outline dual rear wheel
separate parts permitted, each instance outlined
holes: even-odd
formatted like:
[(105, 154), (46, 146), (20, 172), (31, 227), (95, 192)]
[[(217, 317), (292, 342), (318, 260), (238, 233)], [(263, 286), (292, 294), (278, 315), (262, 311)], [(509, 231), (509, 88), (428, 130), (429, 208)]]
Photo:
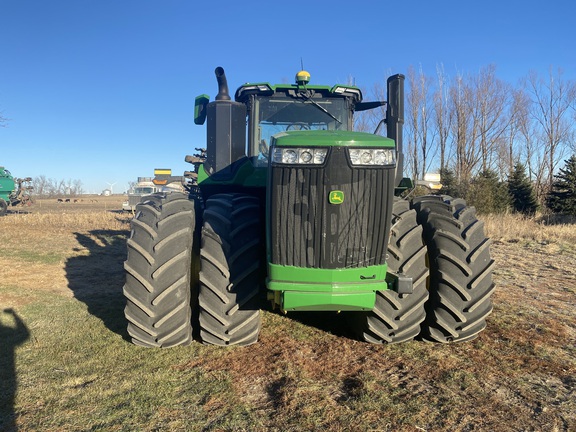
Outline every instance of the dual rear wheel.
[(424, 339), (442, 343), (465, 341), (475, 338), (486, 326), (486, 318), (492, 310), (491, 296), (494, 290), (492, 278), (493, 261), (490, 256), (489, 246), (490, 242), (484, 233), (483, 223), (477, 219), (475, 208), (467, 206), (464, 200), (443, 196), (425, 196), (414, 199), (411, 203), (399, 200), (394, 203), (391, 233), (388, 248), (388, 270), (392, 277), (406, 277), (412, 280), (412, 293), (402, 295), (393, 289), (377, 292), (375, 309), (367, 313), (354, 313), (352, 323), (361, 340), (374, 343), (392, 343), (408, 341), (419, 335)]
[(423, 326), (423, 338), (442, 343), (472, 340), (486, 327), (486, 318), (492, 311), (491, 296), (495, 287), (492, 277), (494, 262), (491, 258), (489, 249), (490, 241), (485, 235), (483, 222), (477, 219), (475, 208), (466, 205), (465, 201), (444, 196), (425, 196), (414, 199), (412, 206), (418, 213), (418, 222), (423, 228), (425, 242), (427, 246), (430, 271), (429, 289), (430, 297), (426, 305), (426, 319)]
[(199, 335), (203, 342), (218, 345), (247, 345), (257, 341), (260, 325), (259, 299), (261, 272), (260, 208), (257, 198), (238, 194), (220, 194), (207, 200), (201, 227), (197, 227), (195, 211), (198, 206), (183, 193), (158, 193), (150, 196), (136, 207), (136, 214), (131, 223), (131, 235), (127, 242), (128, 256), (125, 263), (126, 277), (124, 292), (127, 301), (125, 315), (128, 321), (128, 333), (135, 344), (150, 347), (167, 347), (189, 344), (192, 340), (192, 315), (197, 316)]
[[(192, 316), (197, 316), (199, 335), (203, 342), (218, 345), (248, 345), (257, 342), (260, 326), (260, 299), (263, 263), (261, 209), (257, 198), (240, 194), (218, 194), (207, 200), (202, 216), (202, 226), (196, 226), (196, 203), (181, 193), (154, 194), (137, 206), (129, 240), (124, 291), (127, 302), (125, 310), (129, 334), (135, 344), (150, 347), (167, 347), (189, 344), (192, 340)], [(377, 292), (374, 311), (349, 313), (351, 326), (362, 340), (373, 343), (395, 343), (410, 340), (418, 336), (442, 343), (471, 340), (486, 327), (486, 318), (492, 309), (490, 297), (494, 289), (488, 239), (484, 235), (483, 224), (476, 218), (475, 209), (467, 206), (463, 200), (442, 196), (424, 196), (411, 201), (397, 200), (394, 204), (392, 225), (388, 249), (388, 271), (392, 279), (412, 279), (411, 293), (403, 293), (390, 289)]]

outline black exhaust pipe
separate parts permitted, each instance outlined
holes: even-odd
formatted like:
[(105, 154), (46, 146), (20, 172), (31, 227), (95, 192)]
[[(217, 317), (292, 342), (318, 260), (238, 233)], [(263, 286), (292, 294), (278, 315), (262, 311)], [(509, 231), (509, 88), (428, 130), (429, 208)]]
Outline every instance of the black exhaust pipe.
[(218, 87), (218, 93), (215, 98), (216, 101), (223, 100), (231, 100), (229, 93), (227, 81), (225, 73), (223, 67), (217, 67), (215, 70), (215, 74), (217, 79)]
[(388, 100), (386, 118), (387, 130), (387, 137), (392, 139), (396, 142), (397, 163), (395, 180), (395, 184), (399, 185), (402, 180), (404, 175), (403, 170), (403, 135), (404, 113), (404, 84), (405, 76), (401, 74), (388, 77), (387, 84), (387, 98)]
[(246, 106), (242, 103), (231, 100), (225, 73), (223, 67), (216, 67), (215, 72), (218, 85), (218, 93), (214, 100), (208, 104), (206, 109), (207, 117), (207, 134), (206, 159), (204, 167), (209, 176), (218, 173), (220, 179), (227, 179), (233, 176), (232, 164), (245, 156), (246, 138)]

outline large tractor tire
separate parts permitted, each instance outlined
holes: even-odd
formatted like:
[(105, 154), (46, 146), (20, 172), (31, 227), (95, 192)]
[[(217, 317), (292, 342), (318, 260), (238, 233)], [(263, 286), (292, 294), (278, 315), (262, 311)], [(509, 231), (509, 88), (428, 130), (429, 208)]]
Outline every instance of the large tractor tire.
[(8, 205), (6, 201), (0, 198), (0, 217), (6, 215), (7, 211), (7, 209)]
[(246, 346), (257, 342), (261, 325), (260, 312), (260, 298), (262, 279), (263, 244), (261, 240), (260, 204), (256, 197), (240, 194), (217, 194), (206, 200), (200, 252), (199, 316), (200, 336), (203, 343), (223, 346), (230, 345)]
[(418, 220), (423, 226), (424, 238), (428, 248), (430, 275), (429, 289), (431, 297), (426, 305), (427, 318), (423, 327), (423, 338), (443, 343), (472, 340), (486, 327), (486, 318), (492, 310), (491, 296), (495, 287), (492, 279), (493, 261), (490, 256), (490, 240), (485, 236), (483, 223), (477, 219), (475, 207), (467, 206), (464, 200), (443, 196), (426, 196), (415, 198), (412, 203), (418, 214)]
[(136, 214), (131, 223), (131, 235), (127, 242), (128, 256), (124, 265), (126, 272), (126, 282), (123, 290), (127, 301), (125, 315), (128, 321), (128, 333), (135, 344), (147, 347), (170, 347), (189, 344), (192, 340), (191, 307), (191, 290), (197, 278), (193, 273), (193, 242), (195, 226), (195, 204), (184, 193), (159, 193), (148, 196), (136, 206)]
[(403, 342), (410, 340), (417, 336), (421, 330), (420, 326), (426, 316), (424, 305), (428, 298), (427, 284), (428, 270), (426, 263), (426, 249), (422, 237), (422, 228), (417, 223), (415, 210), (409, 208), (409, 201), (395, 200), (393, 210), (392, 225), (388, 248), (388, 272), (394, 277), (400, 276), (412, 279), (413, 292), (401, 294), (391, 289), (376, 292), (375, 308), (369, 312), (353, 312), (350, 317), (354, 328), (362, 341), (379, 344), (383, 343), (387, 344)]

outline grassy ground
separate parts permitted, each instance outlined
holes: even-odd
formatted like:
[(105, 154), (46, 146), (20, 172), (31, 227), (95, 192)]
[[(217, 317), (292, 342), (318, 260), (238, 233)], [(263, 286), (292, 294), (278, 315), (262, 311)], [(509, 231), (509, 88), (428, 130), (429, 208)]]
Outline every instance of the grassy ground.
[(354, 341), (337, 315), (281, 314), (265, 311), (260, 343), (246, 348), (219, 348), (198, 344), (164, 351), (139, 348), (127, 342), (123, 312), (123, 265), (130, 215), (116, 211), (119, 204), (111, 200), (104, 203), (81, 202), (67, 206), (46, 202), (22, 214), (12, 214), (0, 219), (0, 430), (43, 431), (117, 431), (326, 430), (423, 431), (516, 430), (576, 431), (576, 226), (560, 221), (526, 220), (513, 216), (485, 217), (487, 230), (493, 240), (492, 253), (496, 260), (494, 308), (486, 330), (472, 343), (445, 345), (415, 342), (389, 346), (374, 346)]

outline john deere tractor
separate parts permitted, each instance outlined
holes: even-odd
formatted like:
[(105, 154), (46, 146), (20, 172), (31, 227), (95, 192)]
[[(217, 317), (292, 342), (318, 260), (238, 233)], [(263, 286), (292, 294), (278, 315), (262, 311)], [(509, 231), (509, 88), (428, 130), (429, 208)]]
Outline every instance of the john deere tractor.
[[(195, 99), (195, 124), (207, 124), (207, 145), (185, 159), (194, 165), (187, 193), (157, 193), (138, 203), (129, 238), (125, 288), (127, 328), (134, 344), (150, 347), (168, 347), (188, 344), (195, 339), (214, 345), (248, 345), (257, 342), (261, 325), (260, 311), (267, 303), (286, 314), (295, 311), (336, 311), (360, 340), (375, 343), (397, 343), (419, 337), (438, 342), (467, 341), (477, 336), (486, 326), (485, 319), (492, 309), (491, 296), (494, 289), (489, 243), (474, 209), (461, 200), (435, 194), (410, 200), (402, 198), (413, 183), (403, 176), (402, 130), (404, 118), (404, 75), (394, 75), (387, 79), (387, 101), (363, 102), (361, 90), (351, 85), (311, 86), (308, 72), (298, 72), (295, 84), (248, 83), (239, 87), (232, 101), (223, 68), (214, 70), (219, 88), (214, 101), (204, 94)], [(353, 113), (386, 106), (386, 137), (353, 131)]]

